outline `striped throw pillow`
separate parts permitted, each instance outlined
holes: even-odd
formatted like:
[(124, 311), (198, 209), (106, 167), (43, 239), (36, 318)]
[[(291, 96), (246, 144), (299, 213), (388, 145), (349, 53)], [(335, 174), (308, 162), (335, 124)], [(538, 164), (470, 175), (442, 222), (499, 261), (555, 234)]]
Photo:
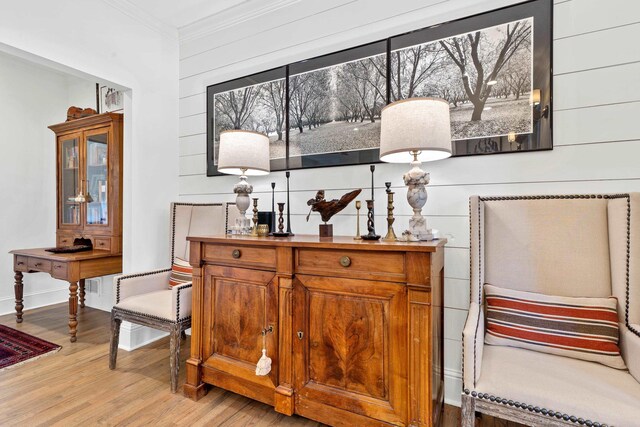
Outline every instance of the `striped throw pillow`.
[(172, 269), (169, 280), (169, 286), (170, 288), (177, 285), (188, 282), (192, 282), (192, 272), (193, 268), (188, 262), (182, 259), (176, 257), (172, 265)]
[(486, 316), (486, 325), (485, 344), (516, 347), (600, 363), (618, 369), (626, 369), (618, 344), (619, 340), (619, 330), (616, 298), (580, 298), (553, 296), (507, 289), (485, 284)]

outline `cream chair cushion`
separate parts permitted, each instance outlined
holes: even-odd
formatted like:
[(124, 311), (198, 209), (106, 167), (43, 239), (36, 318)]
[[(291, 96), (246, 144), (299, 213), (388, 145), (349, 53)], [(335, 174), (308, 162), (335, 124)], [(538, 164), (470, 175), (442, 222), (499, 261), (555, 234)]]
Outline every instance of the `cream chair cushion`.
[(640, 384), (626, 371), (617, 370), (596, 363), (509, 347), (485, 345), (482, 360), (482, 371), (475, 388), (477, 392), (508, 399), (565, 414), (574, 415), (584, 419), (616, 426), (640, 426)]
[(172, 292), (169, 288), (164, 290), (156, 291), (130, 297), (123, 300), (115, 306), (124, 310), (143, 313), (146, 315), (155, 317), (171, 321), (175, 321), (171, 316), (171, 296)]
[(128, 297), (117, 303), (115, 307), (127, 311), (166, 320), (172, 322), (179, 322), (187, 318), (191, 315), (192, 297), (192, 284), (189, 282), (174, 286), (169, 289), (164, 289)]

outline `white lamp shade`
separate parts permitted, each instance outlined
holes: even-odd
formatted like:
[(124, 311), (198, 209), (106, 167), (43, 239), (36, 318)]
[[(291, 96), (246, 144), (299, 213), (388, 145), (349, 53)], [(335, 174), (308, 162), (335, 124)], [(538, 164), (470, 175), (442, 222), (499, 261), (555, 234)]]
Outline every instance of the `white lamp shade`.
[(270, 171), (269, 139), (266, 135), (257, 132), (240, 130), (229, 130), (220, 133), (220, 139), (218, 159), (218, 171), (227, 174), (242, 175), (242, 170), (246, 169), (245, 175), (267, 175)]
[(392, 163), (408, 163), (413, 160), (413, 156), (409, 154), (413, 151), (419, 152), (418, 161), (431, 161), (443, 159), (451, 156), (451, 138), (449, 105), (447, 101), (436, 98), (410, 98), (397, 101), (384, 107), (381, 114), (381, 127), (380, 160)]

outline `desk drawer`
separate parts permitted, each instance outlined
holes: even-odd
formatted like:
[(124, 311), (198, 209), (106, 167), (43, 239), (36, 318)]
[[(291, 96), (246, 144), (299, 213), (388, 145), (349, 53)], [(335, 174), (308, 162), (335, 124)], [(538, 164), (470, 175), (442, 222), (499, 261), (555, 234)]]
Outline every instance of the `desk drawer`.
[(57, 246), (60, 247), (72, 246), (73, 245), (74, 237), (72, 236), (59, 236), (61, 235), (57, 236)]
[(258, 247), (235, 245), (206, 244), (204, 250), (203, 256), (205, 261), (215, 264), (231, 265), (243, 267), (254, 267), (275, 270), (276, 264), (276, 250), (272, 247)]
[(52, 264), (52, 268), (51, 273), (53, 277), (64, 279), (67, 277), (68, 268), (68, 264), (64, 262), (54, 261)]
[(97, 237), (94, 240), (94, 249), (105, 250), (111, 250), (111, 238)]
[(406, 280), (405, 261), (405, 256), (403, 252), (363, 251), (305, 248), (297, 248), (295, 255), (295, 273), (330, 276), (377, 279), (402, 282)]
[(15, 258), (15, 262), (14, 269), (17, 271), (27, 271), (28, 269), (28, 257), (24, 256), (16, 256)]
[(48, 260), (36, 258), (28, 258), (28, 269), (34, 271), (47, 272), (47, 273), (51, 272), (52, 262)]

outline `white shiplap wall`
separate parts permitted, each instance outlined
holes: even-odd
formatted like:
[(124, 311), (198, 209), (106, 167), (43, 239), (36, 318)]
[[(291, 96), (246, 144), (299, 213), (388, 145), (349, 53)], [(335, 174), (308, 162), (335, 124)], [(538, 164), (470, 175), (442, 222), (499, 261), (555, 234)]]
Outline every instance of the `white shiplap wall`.
[[(475, 194), (493, 195), (640, 191), (640, 48), (637, 42), (640, 36), (640, 3), (635, 0), (555, 0), (554, 12), (554, 150), (545, 152), (451, 159), (424, 165), (432, 175), (426, 212), (429, 224), (450, 240), (446, 248), (445, 333), (446, 397), (448, 403), (458, 404), (461, 386), (460, 339), (468, 305), (469, 265), (468, 197)], [(382, 0), (329, 0), (322, 2), (300, 0), (283, 9), (197, 38), (184, 36), (180, 51), (180, 164), (179, 193), (182, 201), (233, 201), (231, 189), (236, 177), (206, 177), (206, 112), (205, 93), (207, 85), (407, 31), (509, 4), (513, 0), (491, 1), (457, 0), (440, 1), (406, 0), (390, 2)], [(326, 189), (330, 197), (337, 197), (344, 191), (369, 185), (368, 165), (293, 171), (291, 185), (292, 229), (298, 233), (316, 233), (319, 217), (306, 224), (306, 201), (320, 188)], [(403, 196), (405, 192), (401, 177), (407, 165), (378, 164), (376, 173), (378, 209), (377, 230), (384, 231), (386, 226), (383, 214), (384, 182), (391, 181), (396, 192), (396, 232), (406, 228), (411, 211)], [(260, 197), (260, 209), (270, 209), (270, 181), (277, 181), (277, 199), (284, 201), (284, 171), (253, 179), (255, 197)], [(333, 220), (335, 234), (353, 234), (355, 225), (354, 209), (350, 207)]]

